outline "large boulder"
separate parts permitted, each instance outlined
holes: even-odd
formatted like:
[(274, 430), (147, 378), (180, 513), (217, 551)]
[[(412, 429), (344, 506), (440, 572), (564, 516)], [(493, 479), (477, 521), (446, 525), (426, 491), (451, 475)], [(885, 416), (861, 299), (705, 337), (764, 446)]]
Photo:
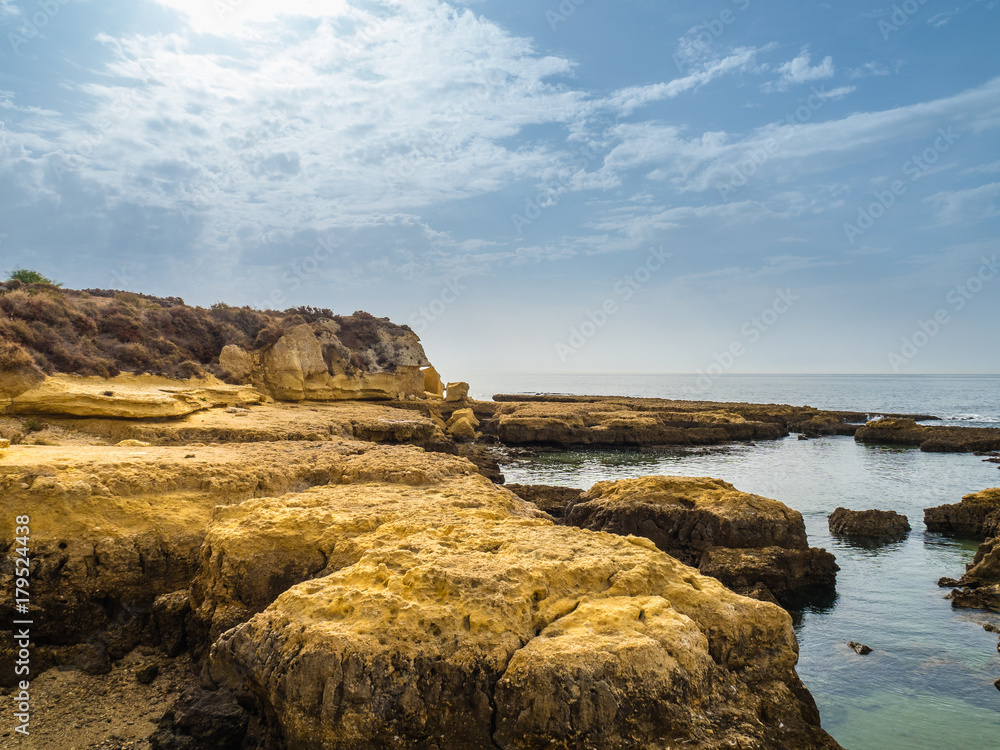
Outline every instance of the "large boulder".
[(837, 568), (833, 555), (823, 549), (809, 549), (803, 518), (800, 513), (775, 500), (738, 491), (733, 485), (718, 479), (658, 476), (597, 483), (566, 511), (566, 522), (571, 525), (623, 535), (636, 535), (649, 539), (660, 549), (712, 575), (740, 592), (786, 601), (791, 597), (813, 589), (828, 589), (834, 587)]
[[(311, 400), (324, 401), (334, 400), (423, 398), (427, 374), (423, 371), (429, 364), (418, 337), (408, 328), (395, 326), (384, 320), (372, 319), (365, 341), (357, 340), (357, 334), (345, 335), (340, 324), (332, 320), (294, 326), (288, 329), (271, 345), (259, 350), (247, 351), (235, 345), (225, 346), (220, 355), (220, 365), (236, 380), (252, 384), (275, 399), (293, 401)], [(344, 338), (353, 346), (346, 346)]]
[(992, 488), (965, 495), (959, 503), (940, 506), (924, 509), (924, 521), (929, 531), (951, 533), (976, 537), (993, 535), (1000, 521), (1000, 488)]
[(842, 536), (880, 538), (899, 537), (904, 535), (911, 530), (907, 517), (894, 511), (873, 510), (855, 511), (839, 507), (828, 517), (828, 525), (832, 534)]
[(665, 743), (713, 748), (744, 746), (837, 748), (837, 744), (819, 728), (816, 707), (793, 671), (798, 652), (790, 617), (778, 607), (739, 596), (657, 549), (650, 542), (556, 526), (508, 492), (473, 474), (437, 475), (403, 486), (375, 482), (316, 488), (300, 495), (257, 500), (230, 508), (209, 535), (198, 584), (201, 611), (219, 616), (228, 605), (230, 622), (216, 621), (208, 674), (217, 684), (261, 705), (260, 714), (276, 723), (289, 747), (370, 750), (392, 747), (452, 748), (663, 747)]

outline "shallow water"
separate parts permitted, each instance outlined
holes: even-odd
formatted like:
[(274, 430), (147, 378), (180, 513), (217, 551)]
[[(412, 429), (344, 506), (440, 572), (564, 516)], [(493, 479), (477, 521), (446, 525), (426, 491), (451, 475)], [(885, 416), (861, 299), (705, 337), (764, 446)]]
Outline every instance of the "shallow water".
[[(840, 567), (835, 600), (795, 613), (800, 647), (799, 674), (817, 701), (825, 727), (844, 747), (854, 750), (973, 748), (1000, 748), (1000, 692), (992, 684), (1000, 675), (997, 636), (982, 630), (983, 622), (1000, 623), (1000, 615), (952, 608), (935, 582), (942, 576), (959, 577), (979, 543), (927, 533), (922, 520), (924, 508), (958, 501), (965, 493), (1000, 485), (998, 467), (971, 455), (923, 453), (916, 449), (864, 446), (845, 436), (801, 441), (794, 436), (780, 441), (706, 449), (646, 451), (571, 451), (544, 454), (503, 467), (508, 482), (551, 484), (587, 488), (598, 481), (654, 474), (719, 477), (740, 489), (778, 499), (803, 513), (811, 545), (832, 550)], [(826, 516), (838, 507), (893, 509), (908, 516), (913, 529), (905, 540), (876, 548), (856, 546), (830, 536)], [(850, 640), (866, 643), (875, 652), (860, 657), (844, 645)]]

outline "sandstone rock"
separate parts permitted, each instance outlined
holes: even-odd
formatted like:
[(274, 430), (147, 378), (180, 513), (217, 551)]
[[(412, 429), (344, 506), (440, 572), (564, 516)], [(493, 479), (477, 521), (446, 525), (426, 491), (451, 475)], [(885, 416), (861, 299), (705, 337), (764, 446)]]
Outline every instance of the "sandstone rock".
[(679, 412), (649, 404), (609, 399), (595, 402), (547, 402), (503, 403), (497, 413), (497, 435), (502, 442), (509, 445), (551, 445), (559, 447), (665, 445), (714, 445), (730, 440), (770, 439), (788, 435), (787, 429), (775, 423), (749, 422), (736, 413), (720, 411)]
[(474, 427), (479, 427), (479, 422), (471, 408), (463, 408), (453, 412), (446, 424), (449, 429), (457, 422), (463, 419), (468, 422)]
[(534, 485), (510, 484), (505, 487), (525, 500), (534, 504), (540, 509), (557, 519), (562, 519), (568, 507), (579, 501), (585, 491), (579, 489), (547, 485)]
[(596, 484), (568, 509), (566, 520), (568, 524), (585, 528), (648, 538), (660, 549), (745, 593), (764, 585), (780, 602), (804, 591), (833, 587), (837, 568), (833, 556), (824, 550), (809, 548), (801, 514), (774, 500), (738, 491), (730, 484), (718, 479), (679, 477), (644, 477)]
[(446, 393), (445, 400), (449, 402), (462, 401), (467, 399), (470, 387), (468, 383), (464, 382), (448, 382), (446, 389)]
[(425, 395), (436, 398), (444, 398), (445, 392), (445, 387), (437, 370), (432, 366), (428, 366), (422, 370), (424, 378), (424, 387)]
[(146, 442), (134, 439), (128, 439), (117, 442), (115, 447), (151, 447), (151, 443)]
[(249, 724), (248, 714), (229, 691), (208, 691), (199, 689), (187, 692), (163, 718), (150, 740), (152, 750), (195, 750), (202, 748), (217, 750), (236, 750), (241, 747)]
[(970, 452), (995, 450), (1000, 448), (1000, 429), (992, 428), (943, 427), (918, 425), (914, 419), (882, 419), (871, 421), (856, 431), (855, 440), (866, 443), (919, 446), (922, 451), (937, 452)]
[(839, 507), (828, 517), (828, 525), (832, 534), (846, 536), (881, 537), (898, 537), (904, 535), (911, 530), (908, 520), (905, 516), (893, 511), (872, 510), (854, 511)]
[(220, 355), (220, 365), (239, 381), (252, 384), (272, 398), (290, 401), (314, 400), (319, 401), (362, 399), (399, 399), (422, 396), (425, 390), (425, 373), (421, 369), (429, 364), (418, 338), (412, 331), (374, 318), (371, 342), (355, 343), (355, 348), (348, 348), (338, 336), (343, 335), (338, 324), (332, 321), (292, 326), (274, 344), (261, 350), (247, 352), (233, 345), (225, 347)]
[(860, 655), (866, 655), (872, 653), (873, 649), (866, 645), (856, 642), (852, 641), (847, 643), (847, 646), (853, 650)]
[[(213, 530), (211, 547), (220, 542), (228, 557), (204, 562), (202, 570), (209, 579), (221, 575), (231, 582), (255, 580), (234, 570), (228, 554), (255, 566), (252, 558), (286, 550), (302, 561), (324, 546), (333, 552), (323, 568), (279, 594), (277, 586), (256, 599), (256, 609), (272, 596), (278, 597), (246, 622), (223, 632), (212, 648), (209, 674), (226, 688), (256, 696), (290, 746), (364, 750), (389, 747), (485, 748), (592, 747), (660, 748), (663, 739), (719, 749), (734, 741), (750, 746), (836, 748), (836, 744), (819, 728), (816, 708), (795, 676), (796, 645), (789, 616), (777, 607), (738, 596), (641, 540), (585, 532), (530, 517), (530, 507), (477, 476), (444, 479), (439, 485), (330, 487), (227, 509), (230, 520)], [(272, 557), (264, 569), (285, 570), (288, 564)], [(207, 585), (206, 593), (227, 589)]]
[(38, 386), (21, 394), (13, 400), (13, 407), (18, 414), (36, 414), (136, 419), (178, 417), (209, 408), (228, 399), (259, 400), (260, 394), (249, 388), (238, 386), (228, 386), (212, 378), (179, 381), (155, 376), (135, 375), (122, 375), (111, 379), (65, 375), (56, 375), (47, 378)]
[(1000, 612), (1000, 537), (987, 540), (980, 546), (974, 559), (963, 576), (958, 581), (943, 579), (944, 585), (957, 587), (949, 595), (953, 606), (965, 608), (987, 609)]
[(467, 418), (464, 417), (451, 421), (448, 428), (448, 432), (454, 440), (461, 442), (471, 442), (475, 440), (476, 436), (476, 430), (474, 424)]
[(961, 503), (944, 505), (924, 510), (924, 521), (929, 531), (961, 534), (969, 536), (986, 536), (995, 528), (996, 516), (1000, 516), (1000, 488), (992, 488), (969, 494), (963, 497)]

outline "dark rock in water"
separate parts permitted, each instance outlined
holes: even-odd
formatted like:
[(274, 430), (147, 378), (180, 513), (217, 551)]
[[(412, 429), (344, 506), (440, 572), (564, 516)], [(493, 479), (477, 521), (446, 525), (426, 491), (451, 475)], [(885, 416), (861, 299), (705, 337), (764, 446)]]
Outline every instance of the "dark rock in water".
[(1000, 634), (1000, 630), (997, 626), (989, 623), (983, 625), (984, 631)]
[(544, 485), (534, 485), (510, 484), (505, 487), (513, 492), (524, 500), (534, 503), (537, 507), (557, 519), (562, 519), (568, 506), (578, 501), (583, 494), (583, 490), (558, 486)]
[(920, 425), (913, 419), (892, 418), (871, 421), (856, 431), (855, 439), (863, 443), (919, 446), (921, 451), (936, 452), (960, 452), (993, 451), (1000, 448), (1000, 428), (945, 427)]
[(798, 434), (798, 440), (805, 441), (810, 439), (810, 437), (804, 434), (800, 434), (799, 436)]
[(973, 536), (989, 536), (1000, 524), (1000, 488), (993, 488), (963, 496), (961, 503), (938, 506), (924, 510), (924, 519), (929, 531), (952, 533)]
[(986, 541), (980, 546), (974, 559), (961, 579), (954, 581), (955, 589), (948, 595), (954, 607), (984, 609), (1000, 611), (1000, 536)]
[(1000, 679), (998, 679), (994, 684), (995, 687), (999, 690), (1000, 690)]
[(847, 643), (848, 647), (850, 648), (860, 655), (866, 655), (872, 653), (873, 649), (866, 645), (856, 642), (852, 641)]
[(741, 492), (721, 479), (656, 476), (597, 483), (566, 510), (566, 524), (618, 534), (640, 536), (649, 539), (660, 549), (724, 583), (738, 593), (784, 603), (807, 592), (834, 588), (838, 569), (833, 555), (821, 549), (809, 548), (802, 516), (778, 501)]
[(839, 507), (828, 517), (829, 530), (835, 535), (873, 537), (896, 537), (904, 535), (911, 530), (907, 517), (894, 511), (872, 510), (854, 511)]
[(947, 577), (943, 577), (938, 580), (937, 585), (943, 588), (955, 588), (961, 586), (960, 582), (955, 579)]
[(241, 746), (249, 724), (249, 715), (239, 704), (231, 693), (225, 690), (211, 691), (197, 689), (186, 694), (165, 714), (156, 731), (149, 739), (153, 750), (193, 750), (202, 748), (218, 750), (235, 750)]

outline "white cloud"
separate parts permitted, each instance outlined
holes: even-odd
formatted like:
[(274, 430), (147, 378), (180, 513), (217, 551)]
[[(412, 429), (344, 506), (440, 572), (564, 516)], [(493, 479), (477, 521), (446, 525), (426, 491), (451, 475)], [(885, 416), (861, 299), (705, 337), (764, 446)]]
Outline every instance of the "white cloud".
[(934, 208), (939, 222), (946, 225), (957, 224), (967, 225), (1000, 216), (1000, 181), (969, 189), (954, 191), (942, 191), (926, 199)]
[(19, 7), (12, 2), (12, 0), (0, 0), (0, 18), (7, 16), (21, 15), (21, 11)]
[(835, 73), (835, 69), (832, 56), (827, 56), (817, 65), (811, 66), (811, 55), (807, 48), (802, 50), (799, 56), (777, 68), (777, 72), (781, 74), (781, 78), (776, 81), (766, 83), (761, 87), (764, 92), (784, 91), (794, 85), (831, 78)]
[(862, 78), (872, 76), (889, 76), (892, 72), (887, 66), (877, 61), (871, 61), (858, 68), (851, 69), (850, 74), (851, 78)]

